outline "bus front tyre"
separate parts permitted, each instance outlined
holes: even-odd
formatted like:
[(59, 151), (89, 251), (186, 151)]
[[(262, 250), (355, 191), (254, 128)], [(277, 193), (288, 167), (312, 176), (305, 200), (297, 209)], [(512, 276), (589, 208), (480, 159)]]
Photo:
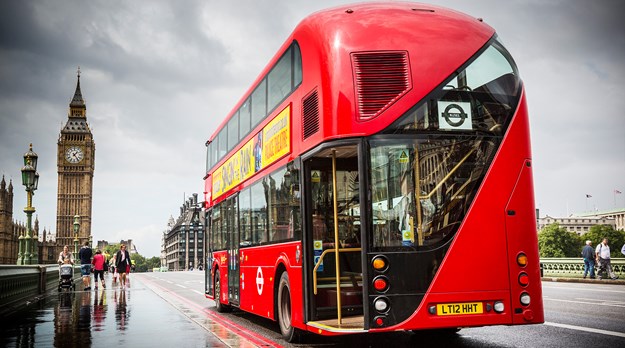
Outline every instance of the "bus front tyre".
[(299, 342), (301, 338), (301, 331), (292, 326), (292, 322), (290, 294), (290, 287), (289, 278), (287, 272), (283, 272), (280, 279), (278, 290), (278, 320), (282, 336), (287, 342), (292, 343)]

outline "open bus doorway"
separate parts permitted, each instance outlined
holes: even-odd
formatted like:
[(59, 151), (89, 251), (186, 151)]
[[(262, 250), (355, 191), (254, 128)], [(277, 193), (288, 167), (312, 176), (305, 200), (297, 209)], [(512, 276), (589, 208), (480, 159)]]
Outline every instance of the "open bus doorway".
[(305, 161), (306, 203), (307, 210), (306, 215), (308, 259), (306, 273), (308, 282), (309, 324), (337, 328), (362, 330), (364, 325), (363, 308), (363, 292), (361, 216), (358, 145), (348, 145), (321, 150)]

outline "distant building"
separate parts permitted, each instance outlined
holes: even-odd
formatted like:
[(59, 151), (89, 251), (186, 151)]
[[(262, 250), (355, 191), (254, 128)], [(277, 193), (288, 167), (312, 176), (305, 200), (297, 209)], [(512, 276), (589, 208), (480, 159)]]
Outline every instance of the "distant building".
[(599, 225), (608, 225), (616, 229), (616, 223), (614, 218), (595, 216), (587, 216), (583, 217), (579, 216), (573, 216), (562, 218), (551, 217), (547, 215), (547, 216), (537, 218), (539, 231), (548, 225), (556, 223), (562, 228), (565, 228), (568, 232), (573, 232), (581, 236), (589, 231), (592, 226)]
[(193, 194), (180, 208), (180, 216), (175, 220), (171, 217), (168, 224), (168, 228), (164, 233), (164, 250), (165, 258), (164, 263), (168, 270), (173, 271), (195, 269), (203, 265), (204, 243), (204, 217), (200, 206), (197, 201), (197, 194)]
[[(115, 243), (118, 245), (124, 244), (127, 246), (126, 250), (132, 255), (138, 253), (137, 249), (132, 239), (127, 239), (129, 240), (122, 240), (121, 239), (119, 243)], [(100, 240), (102, 241), (97, 241), (97, 243), (96, 248), (101, 250), (103, 251), (108, 246), (112, 244), (105, 240)]]
[(606, 211), (600, 212), (599, 211), (586, 214), (578, 214), (578, 216), (583, 217), (589, 217), (591, 216), (614, 219), (615, 225), (615, 229), (620, 230), (625, 230), (625, 208), (621, 208), (619, 209), (615, 209), (610, 211)]
[(13, 221), (13, 188), (12, 181), (10, 181), (7, 189), (5, 178), (3, 176), (0, 182), (0, 264), (16, 264), (18, 255), (18, 237), (26, 231), (25, 227), (17, 222)]

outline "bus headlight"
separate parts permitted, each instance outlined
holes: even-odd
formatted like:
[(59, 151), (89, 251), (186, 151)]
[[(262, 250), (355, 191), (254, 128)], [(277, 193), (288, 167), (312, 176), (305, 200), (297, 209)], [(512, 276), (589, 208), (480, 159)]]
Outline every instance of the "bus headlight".
[(504, 303), (500, 301), (496, 301), (494, 304), (493, 309), (498, 313), (502, 313), (505, 309)]

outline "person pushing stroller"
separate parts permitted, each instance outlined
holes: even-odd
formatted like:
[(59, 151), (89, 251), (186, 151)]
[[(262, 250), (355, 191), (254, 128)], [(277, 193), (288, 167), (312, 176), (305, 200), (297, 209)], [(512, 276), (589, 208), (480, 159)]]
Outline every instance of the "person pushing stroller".
[(73, 275), (74, 261), (72, 253), (69, 250), (69, 246), (65, 245), (62, 252), (59, 255), (58, 261), (59, 265), (59, 283), (58, 290), (60, 291), (65, 288), (68, 289), (70, 288), (75, 289), (75, 285), (73, 283)]

